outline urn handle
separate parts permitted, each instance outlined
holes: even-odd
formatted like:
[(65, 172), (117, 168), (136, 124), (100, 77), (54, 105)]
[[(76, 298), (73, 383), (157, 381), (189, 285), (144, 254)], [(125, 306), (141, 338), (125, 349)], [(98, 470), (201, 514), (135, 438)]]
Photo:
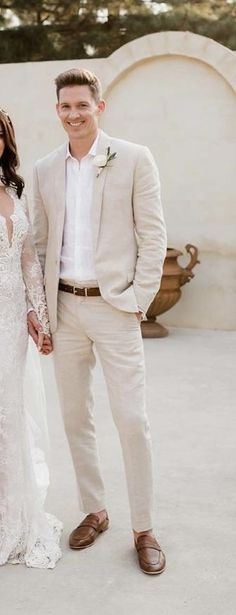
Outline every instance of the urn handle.
[(187, 244), (185, 247), (186, 251), (191, 255), (190, 261), (187, 266), (183, 268), (183, 272), (180, 280), (180, 284), (181, 286), (188, 282), (194, 277), (194, 273), (192, 271), (196, 264), (201, 263), (198, 259), (198, 248), (195, 246), (191, 244)]

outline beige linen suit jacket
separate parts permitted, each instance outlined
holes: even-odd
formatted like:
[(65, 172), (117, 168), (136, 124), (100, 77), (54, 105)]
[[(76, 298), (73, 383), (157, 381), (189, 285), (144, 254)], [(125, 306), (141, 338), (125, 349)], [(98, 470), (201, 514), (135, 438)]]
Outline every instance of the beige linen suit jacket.
[[(146, 311), (159, 288), (162, 272), (163, 263), (166, 253), (166, 233), (160, 197), (160, 186), (158, 172), (152, 156), (148, 148), (111, 137), (100, 130), (97, 155), (105, 154), (109, 146), (111, 154), (116, 152), (116, 157), (103, 169), (98, 177), (94, 166), (94, 182), (91, 220), (96, 274), (102, 297), (116, 308), (129, 312)], [(36, 163), (34, 177), (33, 224), (36, 247), (44, 273), (45, 287), (52, 334), (57, 329), (57, 301), (61, 250), (63, 238), (65, 203), (66, 143)]]

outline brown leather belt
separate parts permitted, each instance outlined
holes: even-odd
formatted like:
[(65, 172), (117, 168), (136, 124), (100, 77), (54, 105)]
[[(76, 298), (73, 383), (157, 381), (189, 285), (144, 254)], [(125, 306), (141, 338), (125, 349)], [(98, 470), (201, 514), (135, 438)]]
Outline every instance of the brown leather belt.
[(83, 296), (87, 297), (94, 296), (101, 296), (100, 290), (98, 287), (84, 288), (80, 288), (76, 286), (71, 285), (62, 283), (63, 282), (59, 282), (59, 290), (73, 294), (77, 296)]

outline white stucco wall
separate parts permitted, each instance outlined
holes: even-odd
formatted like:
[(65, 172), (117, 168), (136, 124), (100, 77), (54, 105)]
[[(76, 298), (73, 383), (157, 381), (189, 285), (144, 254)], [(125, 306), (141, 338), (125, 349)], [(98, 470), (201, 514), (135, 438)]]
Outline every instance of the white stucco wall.
[(195, 268), (195, 279), (188, 285), (184, 286), (181, 301), (171, 310), (161, 317), (160, 321), (170, 325), (230, 329), (236, 329), (236, 218), (235, 187), (236, 139), (236, 55), (213, 41), (190, 33), (163, 33), (146, 36), (126, 45), (104, 60), (48, 62), (7, 65), (0, 65), (1, 98), (0, 105), (8, 110), (14, 120), (21, 157), (22, 168), (30, 193), (32, 167), (35, 160), (60, 144), (65, 138), (54, 111), (55, 97), (53, 80), (58, 73), (73, 66), (85, 66), (93, 70), (101, 77), (107, 101), (107, 109), (102, 119), (102, 127), (111, 134), (148, 145), (154, 154), (160, 170), (164, 208), (168, 232), (168, 245), (183, 250), (186, 243), (192, 243), (199, 247), (201, 264)]

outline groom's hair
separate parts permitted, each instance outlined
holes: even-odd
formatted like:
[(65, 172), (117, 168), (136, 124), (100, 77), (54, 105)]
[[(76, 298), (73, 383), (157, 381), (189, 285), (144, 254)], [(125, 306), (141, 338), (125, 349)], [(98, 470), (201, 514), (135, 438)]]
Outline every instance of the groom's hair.
[(59, 101), (59, 93), (62, 88), (69, 86), (83, 85), (87, 85), (90, 89), (92, 96), (97, 103), (101, 99), (102, 95), (102, 90), (100, 81), (96, 75), (90, 71), (86, 69), (70, 69), (58, 75), (55, 80), (57, 97)]

